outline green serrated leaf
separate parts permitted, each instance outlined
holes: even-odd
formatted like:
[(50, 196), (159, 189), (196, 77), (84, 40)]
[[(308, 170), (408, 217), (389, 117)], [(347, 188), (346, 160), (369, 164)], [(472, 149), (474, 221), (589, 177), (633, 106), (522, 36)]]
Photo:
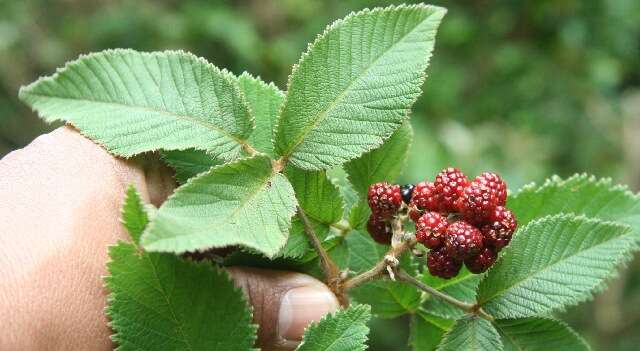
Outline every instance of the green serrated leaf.
[(140, 238), (149, 221), (144, 205), (135, 187), (131, 185), (127, 190), (125, 200), (121, 211), (122, 215), (122, 223), (130, 235), (132, 240), (135, 244), (139, 244)]
[(367, 152), (360, 157), (345, 164), (344, 168), (348, 175), (350, 182), (362, 197), (366, 197), (369, 185), (377, 182), (384, 181), (393, 182), (400, 175), (408, 157), (408, 154), (412, 139), (413, 132), (410, 124), (406, 121), (399, 129), (394, 132), (390, 138), (386, 140), (382, 146), (374, 150)]
[[(481, 279), (481, 275), (472, 274), (465, 267), (457, 276), (451, 279), (447, 280), (435, 277), (427, 273), (424, 274), (422, 279), (424, 283), (440, 291), (461, 301), (473, 304), (476, 299), (476, 290)], [(451, 305), (439, 299), (430, 297), (422, 304), (422, 308), (432, 314), (443, 318), (456, 319), (463, 316), (464, 312), (458, 308)]]
[(45, 120), (51, 122), (61, 120), (72, 124), (84, 134), (105, 147), (114, 154), (127, 157), (140, 153), (159, 149), (172, 150), (195, 148), (206, 150), (215, 157), (227, 160), (236, 159), (253, 129), (253, 123), (246, 103), (231, 74), (214, 66), (203, 59), (181, 51), (142, 53), (127, 49), (116, 49), (87, 55), (67, 64), (54, 75), (42, 78), (28, 86), (21, 88), (19, 96)]
[(161, 207), (143, 235), (141, 241), (146, 250), (179, 253), (196, 250), (233, 245), (243, 245), (273, 257), (285, 244), (291, 222), (291, 218), (295, 212), (296, 202), (292, 186), (282, 174), (273, 172), (271, 161), (267, 156), (258, 156), (215, 167), (191, 180), (176, 191)]
[(486, 320), (476, 317), (464, 317), (455, 323), (449, 332), (445, 336), (442, 342), (438, 347), (438, 351), (485, 351), (489, 350), (496, 351), (500, 351), (504, 349), (498, 333), (492, 324)]
[(481, 282), (478, 289), (478, 300), (487, 312), (498, 318), (519, 318), (544, 314), (576, 304), (590, 298), (594, 292), (600, 289), (606, 280), (614, 274), (615, 268), (629, 260), (632, 252), (638, 248), (636, 237), (629, 226), (571, 215), (558, 215), (545, 217), (531, 222), (517, 232), (509, 247)]
[[(285, 245), (280, 252), (278, 256), (292, 258), (299, 258), (303, 256), (312, 249), (311, 245), (304, 230), (304, 226), (303, 225), (298, 217), (294, 217), (292, 220), (292, 224), (287, 241)], [(326, 224), (318, 222), (310, 218), (309, 219), (317, 237), (321, 240), (324, 240), (328, 235), (330, 231), (330, 227)]]
[(226, 273), (203, 263), (199, 264), (182, 260), (172, 255), (152, 253), (145, 253), (133, 245), (122, 242), (110, 249), (111, 262), (107, 263), (110, 276), (104, 278), (111, 293), (108, 302), (107, 313), (111, 320), (111, 326), (115, 332), (113, 339), (118, 345), (117, 350), (147, 350), (151, 351), (172, 350), (199, 350), (242, 351), (251, 350), (256, 338), (257, 326), (253, 325), (251, 312), (241, 291), (234, 286)]
[(286, 98), (279, 118), (276, 135), (276, 153), (300, 168), (316, 170), (330, 168), (350, 160), (382, 144), (408, 117), (410, 109), (420, 94), (430, 56), (434, 46), (436, 30), (446, 11), (442, 8), (424, 5), (401, 5), (362, 11), (335, 22), (326, 29), (309, 48), (295, 67), (289, 79)]
[(333, 224), (341, 220), (344, 212), (344, 201), (338, 189), (329, 179), (324, 171), (306, 171), (290, 166), (285, 169), (285, 174), (293, 186), (299, 206), (303, 209), (309, 218), (328, 225)]
[(284, 100), (284, 93), (277, 88), (273, 83), (268, 84), (260, 79), (245, 72), (238, 79), (238, 83), (241, 90), (244, 94), (248, 103), (255, 121), (256, 128), (249, 138), (249, 142), (254, 148), (271, 156), (274, 157), (273, 135), (278, 115)]
[(587, 351), (591, 349), (585, 341), (563, 322), (548, 318), (535, 317), (534, 318), (503, 320), (498, 320), (495, 322), (496, 328), (501, 336), (505, 351)]
[[(356, 302), (371, 304), (373, 314), (382, 318), (393, 318), (417, 310), (421, 301), (421, 294), (414, 286), (398, 282), (377, 280), (360, 286), (349, 292)], [(375, 243), (368, 234), (357, 231), (352, 231), (346, 237), (346, 243), (349, 249), (349, 269), (359, 273), (369, 269), (384, 257), (388, 247)], [(400, 266), (411, 275), (417, 275), (417, 269), (412, 263), (408, 255), (403, 255), (400, 259)]]
[[(324, 171), (306, 171), (290, 166), (285, 169), (285, 174), (291, 183), (296, 195), (299, 205), (305, 212), (316, 232), (316, 234), (321, 240), (325, 238), (329, 232), (331, 225), (336, 223), (342, 219), (344, 208), (344, 202), (338, 188), (330, 181)], [(301, 222), (296, 218), (293, 222), (292, 229), (287, 243), (280, 254), (284, 257), (299, 257), (305, 254), (308, 250), (312, 249)]]
[(583, 214), (588, 217), (597, 218), (608, 221), (617, 221), (627, 223), (633, 226), (636, 232), (640, 233), (640, 196), (631, 192), (625, 186), (613, 185), (610, 179), (597, 179), (591, 176), (582, 174), (573, 176), (565, 180), (556, 176), (549, 179), (541, 186), (531, 185), (525, 187), (510, 198), (507, 206), (516, 214), (519, 225), (522, 226), (534, 219), (548, 215), (563, 213)]
[(452, 320), (441, 318), (422, 311), (417, 311), (411, 318), (409, 343), (414, 351), (432, 351), (436, 350), (446, 332), (450, 329), (453, 324)]
[(181, 184), (185, 183), (191, 178), (199, 174), (207, 171), (213, 167), (224, 163), (215, 159), (204, 151), (195, 149), (188, 149), (186, 150), (175, 150), (162, 152), (162, 160), (166, 162), (169, 166), (175, 170), (176, 174), (175, 174), (177, 181)]
[(296, 350), (299, 351), (362, 351), (367, 349), (366, 341), (369, 330), (367, 323), (371, 317), (369, 306), (363, 305), (358, 305), (326, 316), (318, 323), (312, 325), (306, 329), (303, 340)]

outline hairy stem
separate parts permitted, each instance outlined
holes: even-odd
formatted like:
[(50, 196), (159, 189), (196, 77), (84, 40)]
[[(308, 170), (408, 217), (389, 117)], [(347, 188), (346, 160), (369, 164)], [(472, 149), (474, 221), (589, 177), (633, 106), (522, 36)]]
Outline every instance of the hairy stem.
[(458, 300), (431, 287), (418, 280), (414, 277), (402, 270), (398, 270), (395, 274), (397, 280), (413, 285), (419, 289), (428, 293), (431, 295), (465, 311), (465, 312), (475, 314), (490, 321), (495, 320), (492, 316), (488, 314), (477, 305), (471, 304)]
[(298, 206), (298, 215), (302, 222), (306, 234), (319, 257), (321, 266), (327, 283), (332, 288), (336, 283), (338, 281), (340, 272), (338, 267), (331, 259), (325, 249), (324, 249), (309, 220), (302, 208)]
[(415, 239), (411, 239), (399, 241), (399, 239), (403, 234), (400, 220), (394, 220), (392, 227), (394, 232), (393, 237), (394, 244), (382, 260), (378, 262), (375, 266), (361, 274), (348, 279), (342, 283), (342, 288), (345, 292), (367, 282), (384, 276), (387, 272), (387, 267), (391, 267), (391, 271), (395, 271), (398, 257), (407, 250), (414, 246), (415, 242)]

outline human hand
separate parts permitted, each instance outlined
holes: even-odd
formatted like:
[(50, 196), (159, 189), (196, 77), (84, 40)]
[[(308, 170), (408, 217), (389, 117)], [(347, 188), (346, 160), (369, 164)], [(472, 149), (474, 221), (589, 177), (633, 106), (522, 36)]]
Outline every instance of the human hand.
[[(120, 209), (126, 189), (131, 184), (135, 185), (144, 200), (159, 206), (175, 187), (171, 173), (158, 162), (146, 160), (124, 160), (115, 158), (68, 126), (38, 138), (25, 148), (11, 153), (0, 160), (0, 298), (0, 350), (107, 350), (113, 348), (104, 311), (107, 293), (101, 278), (106, 274), (107, 247), (128, 237), (120, 222)], [(309, 322), (320, 319), (323, 315), (339, 308), (336, 298), (325, 285), (313, 278), (302, 274), (234, 267), (229, 270), (236, 284), (243, 288), (253, 306), (255, 322), (260, 325), (258, 343), (265, 350), (290, 350), (296, 346)]]

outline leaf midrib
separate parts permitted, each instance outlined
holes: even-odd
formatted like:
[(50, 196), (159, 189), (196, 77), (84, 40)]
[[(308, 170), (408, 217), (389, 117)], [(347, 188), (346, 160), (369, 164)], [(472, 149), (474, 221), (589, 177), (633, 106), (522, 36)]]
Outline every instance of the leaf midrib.
[[(316, 128), (319, 123), (325, 119), (329, 111), (335, 108), (338, 103), (342, 101), (354, 83), (364, 77), (371, 68), (392, 49), (394, 48), (408, 36), (414, 32), (417, 28), (430, 18), (431, 14), (429, 14), (414, 26), (414, 27), (386, 49), (365, 67), (359, 75), (353, 79), (349, 83), (337, 97), (331, 102), (327, 108), (320, 113), (314, 118), (313, 123), (303, 129), (303, 133), (300, 134), (299, 140), (295, 142), (293, 146), (281, 156), (285, 159), (289, 159), (290, 157), (295, 151), (304, 141), (306, 137), (312, 130)], [(286, 106), (286, 100), (285, 102), (285, 108)]]
[[(235, 218), (240, 211), (252, 200), (264, 189), (270, 180), (274, 178), (276, 174), (272, 173), (269, 173), (262, 182), (259, 182), (258, 185), (251, 189), (255, 190), (247, 193), (250, 195), (243, 198), (239, 205), (227, 216), (223, 219), (221, 221), (213, 223), (212, 226), (218, 225), (222, 223), (227, 224), (230, 222), (230, 219)], [(209, 232), (210, 225), (209, 227), (193, 232), (192, 234), (186, 234), (179, 236), (182, 238), (187, 237), (200, 236), (204, 232)], [(174, 240), (177, 238), (174, 236), (170, 237), (166, 237), (155, 240), (152, 242), (157, 243)]]
[[(534, 274), (530, 275), (519, 281), (510, 286), (500, 290), (486, 298), (482, 300), (478, 299), (478, 303), (482, 305), (486, 303), (508, 291), (514, 289), (535, 277), (555, 266), (563, 262), (573, 258), (579, 255), (590, 251), (600, 246), (622, 238), (633, 233), (630, 226), (626, 225), (621, 225), (615, 222), (622, 232), (619, 236), (614, 236), (607, 240), (601, 242), (582, 251), (579, 251), (575, 253), (558, 260), (538, 271), (534, 272)], [(604, 223), (615, 223), (613, 222), (603, 222), (599, 220), (595, 222)]]
[[(172, 112), (143, 106), (112, 102), (95, 100), (83, 98), (78, 98), (55, 96), (47, 94), (32, 92), (34, 91), (25, 91), (24, 94), (28, 95), (44, 97), (45, 98), (63, 100), (69, 100), (88, 103), (100, 104), (127, 109), (140, 110), (150, 113), (153, 113), (170, 118), (174, 118), (178, 120), (182, 120), (198, 124), (208, 129), (216, 132), (238, 143), (240, 146), (247, 145), (247, 141), (234, 135), (212, 123), (193, 116), (179, 114)], [(53, 117), (56, 119), (61, 119), (59, 118)]]

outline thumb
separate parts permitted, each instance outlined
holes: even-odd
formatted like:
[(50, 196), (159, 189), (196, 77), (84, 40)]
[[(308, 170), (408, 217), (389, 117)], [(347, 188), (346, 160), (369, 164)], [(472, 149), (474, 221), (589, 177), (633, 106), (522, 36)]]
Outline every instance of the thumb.
[(276, 351), (293, 350), (301, 341), (304, 330), (311, 322), (320, 320), (325, 314), (336, 311), (339, 307), (338, 301), (328, 287), (318, 280), (310, 276), (299, 273), (259, 269), (244, 267), (231, 267), (227, 269), (238, 287), (242, 288), (254, 310), (254, 322), (259, 325), (257, 344), (265, 351)]

